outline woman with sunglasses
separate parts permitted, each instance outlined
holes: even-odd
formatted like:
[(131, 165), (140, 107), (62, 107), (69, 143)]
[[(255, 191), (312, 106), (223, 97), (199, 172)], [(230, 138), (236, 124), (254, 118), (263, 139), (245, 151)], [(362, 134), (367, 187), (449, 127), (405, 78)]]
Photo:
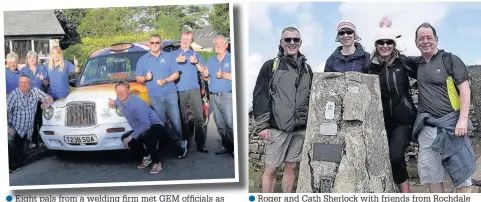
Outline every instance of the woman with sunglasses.
[(340, 42), (341, 44), (331, 55), (326, 62), (324, 72), (344, 72), (353, 71), (367, 73), (367, 69), (369, 62), (370, 54), (364, 50), (361, 44), (357, 43), (360, 39), (356, 31), (354, 24), (349, 21), (341, 21), (338, 25), (337, 31), (336, 42)]
[(408, 180), (408, 175), (405, 158), (405, 151), (411, 140), (412, 129), (417, 112), (417, 110), (413, 102), (410, 91), (410, 85), (408, 75), (413, 77), (410, 66), (415, 66), (415, 62), (400, 53), (396, 48), (396, 36), (390, 27), (392, 23), (386, 24), (381, 22), (381, 27), (375, 38), (375, 49), (372, 55), (368, 73), (378, 75), (380, 83), (381, 95), (385, 125), (388, 139), (393, 178), (402, 193), (409, 193), (410, 191)]

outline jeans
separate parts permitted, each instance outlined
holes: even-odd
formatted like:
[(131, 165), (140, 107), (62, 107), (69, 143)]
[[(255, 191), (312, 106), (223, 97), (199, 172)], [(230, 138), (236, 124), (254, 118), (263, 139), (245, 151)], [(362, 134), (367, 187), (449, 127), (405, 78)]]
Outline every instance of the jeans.
[[(160, 152), (157, 146), (159, 142), (163, 135), (167, 135), (165, 129), (162, 125), (154, 124), (151, 128), (144, 132), (136, 139), (132, 139), (128, 144), (131, 152), (137, 157), (146, 157), (150, 155), (151, 159), (153, 163), (159, 163), (161, 159)], [(121, 139), (122, 141), (133, 133), (133, 130), (122, 135)], [(145, 149), (144, 147), (145, 144)]]
[(34, 130), (31, 138), (32, 142), (33, 143), (38, 145), (42, 140), (41, 140), (39, 131), (42, 126), (42, 114), (43, 110), (41, 108), (41, 102), (38, 102), (37, 110), (35, 115), (34, 124)]
[(22, 161), (28, 147), (28, 145), (27, 136), (22, 137), (18, 134), (15, 131), (15, 135), (13, 136), (7, 133), (8, 137), (8, 145), (9, 163), (10, 167), (17, 167), (22, 166)]
[(214, 120), (216, 124), (218, 132), (221, 136), (222, 140), (222, 144), (225, 149), (230, 152), (234, 151), (233, 123), (233, 115), (232, 98), (232, 94), (218, 95), (211, 94), (210, 107), (212, 108), (214, 115)]
[[(183, 91), (179, 92), (180, 107), (183, 119), (183, 130), (184, 134), (183, 135), (184, 139), (191, 139), (193, 132), (194, 127), (195, 129), (195, 141), (198, 149), (202, 149), (205, 145), (206, 135), (203, 124), (204, 124), (202, 100), (199, 89), (192, 89), (194, 90)], [(189, 113), (193, 116), (193, 119), (187, 122)]]
[(166, 128), (167, 132), (175, 134), (173, 139), (179, 142), (183, 140), (182, 135), (182, 130), (181, 117), (179, 109), (179, 103), (178, 96), (176, 91), (171, 91), (166, 96), (156, 97), (151, 97), (149, 98), (151, 102), (152, 106), (154, 110), (159, 116), (162, 121), (166, 122), (168, 117), (172, 125), (174, 131), (170, 131), (170, 128)]

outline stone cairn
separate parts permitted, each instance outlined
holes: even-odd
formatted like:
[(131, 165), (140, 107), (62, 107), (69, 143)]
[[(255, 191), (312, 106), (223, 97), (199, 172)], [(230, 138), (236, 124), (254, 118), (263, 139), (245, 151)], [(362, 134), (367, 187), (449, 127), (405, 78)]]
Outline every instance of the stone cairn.
[(302, 153), (302, 160), (300, 164), (297, 193), (387, 193), (395, 192), (395, 185), (392, 179), (391, 165), (389, 159), (389, 152), (387, 136), (384, 126), (379, 81), (377, 76), (355, 72), (339, 73), (315, 73), (313, 79), (306, 136)]

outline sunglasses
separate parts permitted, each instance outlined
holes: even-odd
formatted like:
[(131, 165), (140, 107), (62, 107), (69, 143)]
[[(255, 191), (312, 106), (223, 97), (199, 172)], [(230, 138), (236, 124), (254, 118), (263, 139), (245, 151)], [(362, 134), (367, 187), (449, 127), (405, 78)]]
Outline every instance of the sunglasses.
[(160, 42), (150, 42), (150, 44), (154, 45), (155, 44), (160, 44)]
[(393, 45), (394, 43), (394, 41), (392, 40), (380, 40), (376, 41), (377, 46), (378, 45), (382, 45), (381, 46), (385, 44), (389, 45)]
[(284, 38), (284, 41), (287, 43), (291, 43), (291, 41), (294, 41), (294, 43), (299, 43), (300, 42), (300, 38)]
[(346, 34), (351, 35), (355, 32), (354, 31), (348, 30), (344, 31), (339, 31), (338, 34), (340, 36), (342, 36)]

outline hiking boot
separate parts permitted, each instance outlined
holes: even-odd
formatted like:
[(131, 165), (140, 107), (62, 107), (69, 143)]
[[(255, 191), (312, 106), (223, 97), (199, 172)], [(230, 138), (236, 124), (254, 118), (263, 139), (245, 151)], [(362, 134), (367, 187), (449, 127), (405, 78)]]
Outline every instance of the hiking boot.
[(159, 173), (162, 169), (162, 165), (159, 163), (154, 163), (150, 172), (151, 174), (155, 174)]
[(141, 164), (136, 168), (141, 169), (148, 167), (152, 162), (151, 157), (150, 159), (150, 155), (149, 157), (144, 157), (142, 162), (141, 163)]

